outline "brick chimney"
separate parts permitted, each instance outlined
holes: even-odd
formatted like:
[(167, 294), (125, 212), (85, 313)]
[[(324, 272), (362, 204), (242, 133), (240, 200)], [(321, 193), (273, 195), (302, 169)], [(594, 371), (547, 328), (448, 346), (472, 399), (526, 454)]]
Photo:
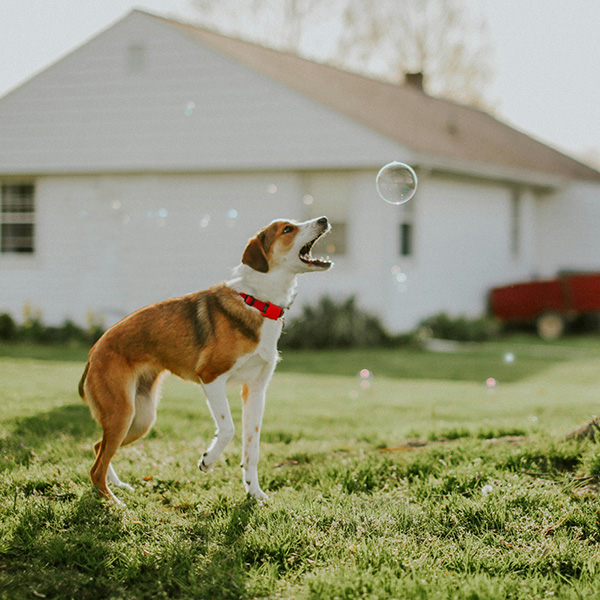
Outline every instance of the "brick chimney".
[(423, 91), (424, 73), (422, 72), (415, 72), (411, 73), (405, 73), (405, 84), (413, 88)]

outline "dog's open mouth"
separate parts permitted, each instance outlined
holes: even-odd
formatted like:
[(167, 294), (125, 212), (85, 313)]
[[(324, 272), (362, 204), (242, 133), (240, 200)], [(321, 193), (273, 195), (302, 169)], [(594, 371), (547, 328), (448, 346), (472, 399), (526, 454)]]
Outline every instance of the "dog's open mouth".
[(322, 269), (327, 269), (332, 266), (332, 262), (327, 255), (327, 258), (313, 257), (311, 251), (314, 245), (328, 230), (326, 230), (319, 234), (312, 240), (302, 247), (299, 252), (299, 257), (302, 262), (310, 267)]

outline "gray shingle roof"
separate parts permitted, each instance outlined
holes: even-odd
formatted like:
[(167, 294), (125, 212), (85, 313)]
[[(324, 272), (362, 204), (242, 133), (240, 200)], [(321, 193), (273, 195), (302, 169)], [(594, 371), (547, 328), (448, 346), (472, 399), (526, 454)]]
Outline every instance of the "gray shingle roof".
[(202, 43), (271, 78), (363, 124), (422, 155), (446, 157), (456, 160), (471, 161), (537, 172), (555, 177), (600, 182), (600, 172), (578, 161), (483, 112), (445, 100), (431, 97), (413, 85), (394, 85), (304, 59), (292, 54), (278, 51), (237, 39), (230, 38), (199, 27), (155, 16)]

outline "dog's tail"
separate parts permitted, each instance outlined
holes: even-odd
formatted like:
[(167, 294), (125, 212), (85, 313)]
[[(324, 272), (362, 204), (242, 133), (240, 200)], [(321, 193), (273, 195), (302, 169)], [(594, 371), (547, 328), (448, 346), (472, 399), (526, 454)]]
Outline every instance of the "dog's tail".
[(85, 366), (84, 371), (81, 378), (79, 382), (78, 388), (79, 394), (82, 399), (84, 403), (86, 402), (84, 389), (84, 385), (86, 377), (88, 373), (89, 367), (89, 359)]

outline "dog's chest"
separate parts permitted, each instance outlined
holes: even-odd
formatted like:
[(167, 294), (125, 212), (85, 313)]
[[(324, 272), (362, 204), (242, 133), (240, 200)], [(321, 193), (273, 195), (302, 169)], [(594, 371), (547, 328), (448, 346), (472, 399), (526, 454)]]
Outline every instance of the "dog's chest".
[(243, 383), (254, 380), (262, 376), (266, 367), (275, 363), (278, 359), (277, 344), (282, 328), (282, 322), (278, 320), (265, 319), (260, 331), (260, 340), (258, 345), (254, 351), (243, 356), (238, 359), (230, 371), (230, 381), (237, 383)]

